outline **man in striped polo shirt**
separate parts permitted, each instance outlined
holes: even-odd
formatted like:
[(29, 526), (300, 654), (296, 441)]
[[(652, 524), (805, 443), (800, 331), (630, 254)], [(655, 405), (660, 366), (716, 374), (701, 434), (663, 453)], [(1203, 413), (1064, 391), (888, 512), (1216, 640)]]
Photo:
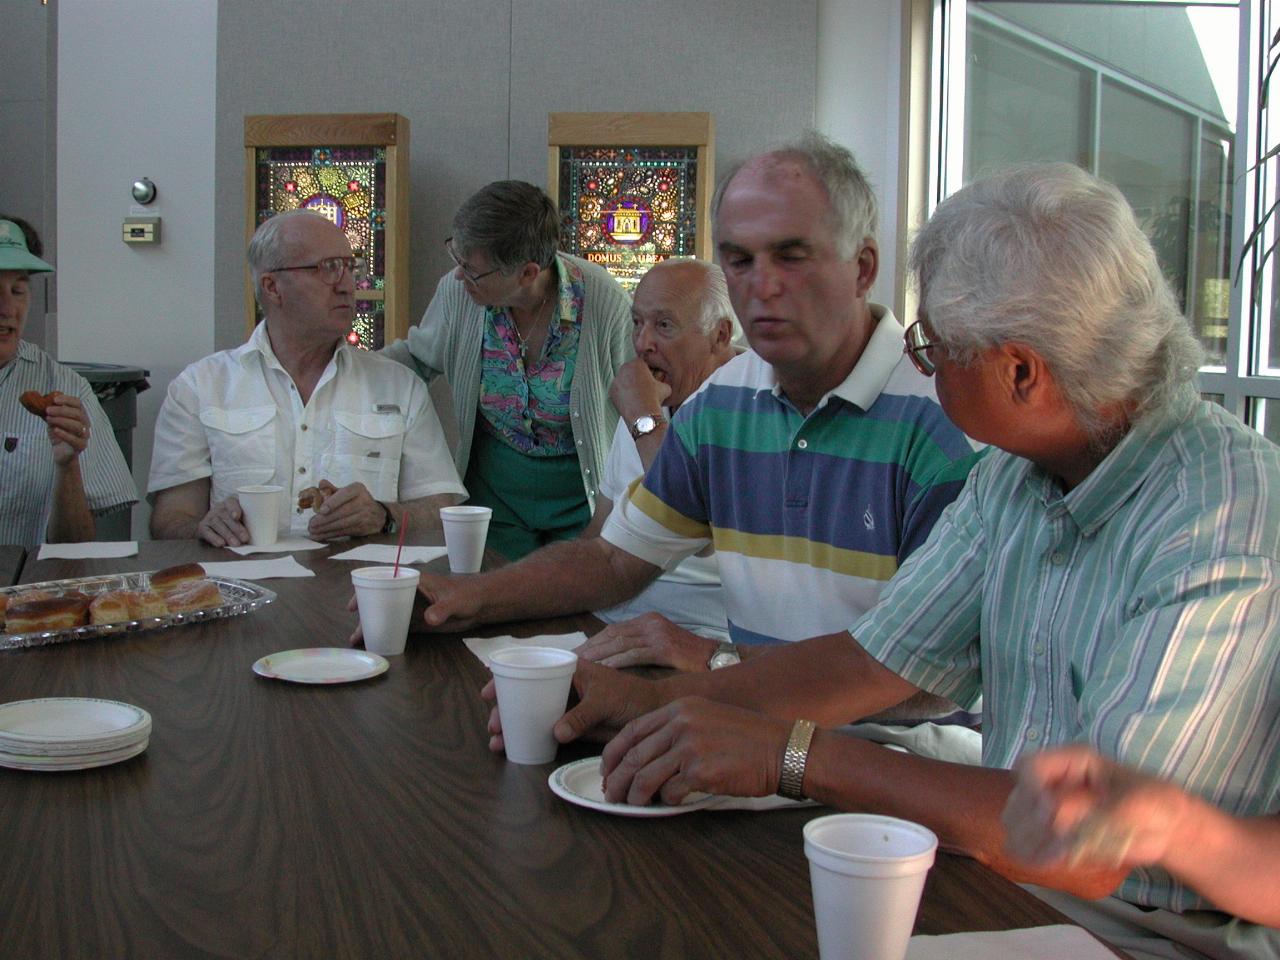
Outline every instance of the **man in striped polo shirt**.
[[(911, 259), (921, 290), (920, 320), (907, 334), (907, 353), (937, 381), (939, 401), (958, 426), (999, 448), (978, 465), (923, 547), (902, 566), (875, 607), (847, 628), (712, 675), (685, 674), (654, 683), (583, 663), (574, 681), (583, 699), (556, 727), (562, 742), (598, 727), (621, 731), (604, 751), (605, 792), (610, 800), (679, 802), (689, 791), (812, 798), (834, 807), (902, 816), (929, 826), (945, 846), (967, 853), (1013, 879), (1067, 892), (1036, 891), (1134, 957), (1280, 957), (1280, 930), (1245, 922), (1231, 911), (1249, 912), (1244, 900), (1210, 902), (1166, 870), (1025, 864), (1006, 853), (1000, 813), (1015, 783), (1009, 767), (1025, 753), (1072, 741), (1169, 782), (1272, 834), (1280, 824), (1280, 449), (1220, 408), (1197, 397), (1194, 383), (1201, 352), (1161, 273), (1155, 254), (1119, 191), (1066, 164), (1016, 168), (967, 187), (942, 204), (914, 242)], [(825, 729), (902, 701), (922, 689), (963, 702), (981, 690), (984, 696), (983, 767), (966, 767), (900, 754)]]
[[(723, 183), (714, 203), (718, 250), (733, 304), (752, 350), (719, 368), (677, 413), (646, 478), (615, 506), (599, 539), (548, 548), (518, 564), (468, 581), (423, 576), (427, 628), (458, 629), (463, 623), (599, 608), (634, 595), (661, 572), (712, 544), (719, 564), (733, 652), (727, 659), (746, 658), (773, 645), (840, 630), (874, 604), (883, 586), (912, 551), (922, 544), (945, 506), (955, 498), (977, 457), (972, 444), (942, 413), (931, 384), (901, 353), (903, 330), (888, 310), (867, 300), (878, 269), (875, 196), (848, 151), (812, 134), (796, 144), (752, 158)], [(952, 712), (950, 704), (917, 702), (901, 716), (914, 718)], [(708, 642), (688, 635), (689, 646)]]

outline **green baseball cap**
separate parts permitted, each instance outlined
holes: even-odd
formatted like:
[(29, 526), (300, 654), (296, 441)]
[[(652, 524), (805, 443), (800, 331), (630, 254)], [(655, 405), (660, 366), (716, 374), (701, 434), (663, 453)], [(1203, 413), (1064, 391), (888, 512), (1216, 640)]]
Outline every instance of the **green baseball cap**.
[(20, 227), (12, 221), (0, 219), (0, 271), (24, 271), (30, 273), (53, 272), (54, 268), (48, 263), (30, 253), (25, 237)]

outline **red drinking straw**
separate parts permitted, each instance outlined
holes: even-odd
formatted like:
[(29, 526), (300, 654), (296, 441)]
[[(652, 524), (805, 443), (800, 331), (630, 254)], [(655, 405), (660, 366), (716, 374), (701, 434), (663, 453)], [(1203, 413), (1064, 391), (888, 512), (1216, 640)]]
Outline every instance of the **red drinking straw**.
[(393, 570), (393, 579), (398, 576), (398, 569), (406, 532), (409, 524), (409, 515), (407, 511), (402, 514), (399, 539), (394, 569)]

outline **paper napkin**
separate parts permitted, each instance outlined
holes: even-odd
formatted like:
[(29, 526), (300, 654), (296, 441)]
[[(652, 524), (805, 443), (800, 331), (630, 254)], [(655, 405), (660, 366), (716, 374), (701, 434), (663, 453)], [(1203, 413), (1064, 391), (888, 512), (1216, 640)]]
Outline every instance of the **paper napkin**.
[(498, 650), (514, 646), (535, 646), (552, 647), (565, 650), (574, 650), (586, 642), (586, 634), (581, 631), (568, 634), (544, 635), (522, 638), (503, 636), (488, 638), (465, 638), (464, 642), (468, 649), (488, 667), (490, 663), (489, 657)]
[(1062, 960), (1065, 956), (1077, 960), (1115, 960), (1115, 955), (1081, 927), (1068, 925), (1053, 925), (1008, 931), (963, 933), (939, 936), (915, 936), (910, 939), (906, 960), (990, 960), (993, 956), (1005, 960)]
[[(365, 544), (339, 554), (332, 555), (329, 559), (355, 561), (384, 564), (392, 564), (396, 561), (397, 546), (393, 544)], [(426, 563), (447, 555), (447, 549), (443, 546), (419, 546), (405, 545), (399, 561), (406, 564)]]
[(306, 551), (324, 548), (325, 544), (305, 538), (282, 538), (275, 543), (267, 546), (260, 546), (246, 545), (226, 548), (242, 556), (258, 553), (281, 553), (297, 551)]
[(90, 542), (41, 544), (37, 560), (54, 559), (88, 559), (132, 557), (138, 554), (138, 543), (134, 541), (113, 541), (109, 542)]
[(313, 571), (299, 564), (293, 556), (288, 556), (267, 560), (253, 560), (218, 562), (200, 562), (208, 575), (250, 580), (257, 580), (273, 578), (312, 577), (316, 575)]

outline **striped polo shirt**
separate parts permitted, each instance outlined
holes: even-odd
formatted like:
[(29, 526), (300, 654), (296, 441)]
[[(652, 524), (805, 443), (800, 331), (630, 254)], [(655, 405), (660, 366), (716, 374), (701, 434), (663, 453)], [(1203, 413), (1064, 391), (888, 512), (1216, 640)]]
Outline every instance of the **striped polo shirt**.
[(32, 547), (45, 542), (52, 502), (54, 463), (46, 423), (19, 405), (18, 397), (31, 389), (43, 394), (55, 391), (79, 398), (90, 416), (89, 444), (79, 460), (88, 505), (95, 516), (114, 511), (137, 501), (136, 488), (114, 436), (110, 422), (85, 379), (29, 342), (20, 341), (16, 358), (0, 369), (0, 543)]
[[(908, 680), (933, 693), (962, 700), (981, 690), (984, 695), (983, 763), (1008, 768), (1022, 753), (1079, 741), (1118, 761), (1173, 781), (1232, 813), (1250, 815), (1280, 812), (1280, 449), (1216, 406), (1186, 396), (1169, 414), (1140, 421), (1085, 481), (1064, 495), (1057, 481), (1024, 459), (994, 450), (975, 470), (964, 491), (887, 589), (881, 603), (849, 629), (870, 653)], [(1208, 904), (1161, 872), (1140, 870), (1130, 874), (1118, 894), (1130, 902), (1182, 911)]]
[(778, 387), (773, 368), (751, 351), (719, 368), (678, 411), (660, 451), (644, 479), (613, 509), (602, 534), (609, 542), (667, 571), (713, 542), (720, 570), (731, 638), (738, 643), (774, 643), (841, 631), (876, 602), (882, 588), (908, 554), (922, 544), (944, 507), (956, 497), (978, 456), (969, 440), (945, 417), (933, 394), (932, 381), (916, 372), (902, 352), (902, 328), (888, 311), (875, 305), (876, 329), (849, 376), (804, 416)]

